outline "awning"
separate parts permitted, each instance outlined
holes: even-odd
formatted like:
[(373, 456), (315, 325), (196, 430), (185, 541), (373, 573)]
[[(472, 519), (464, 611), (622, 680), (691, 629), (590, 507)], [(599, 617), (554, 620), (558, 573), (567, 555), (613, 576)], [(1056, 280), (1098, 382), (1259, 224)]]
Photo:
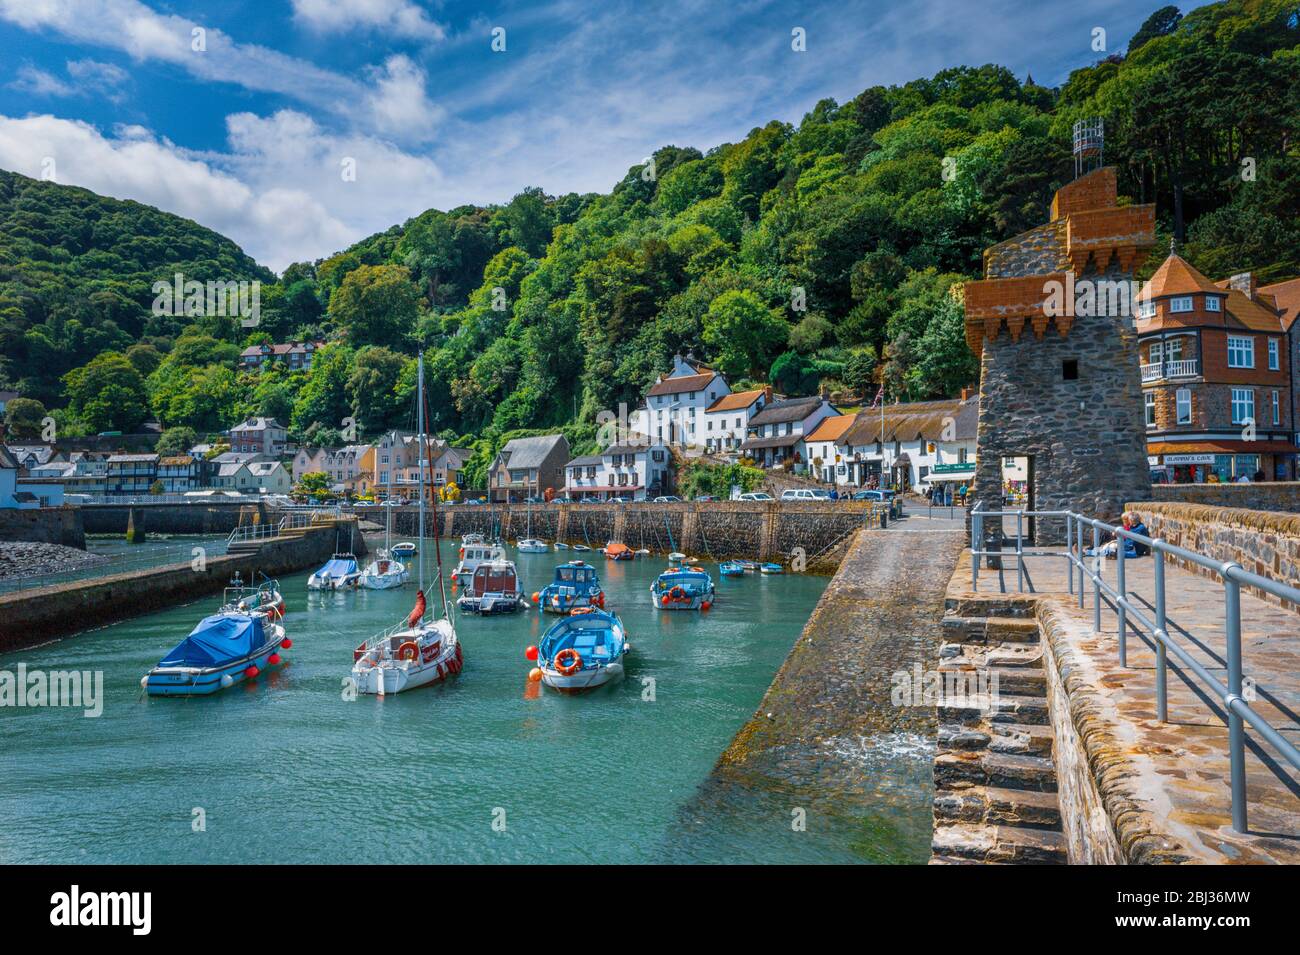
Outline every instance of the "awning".
[(1181, 454), (1296, 454), (1300, 449), (1285, 441), (1253, 441), (1226, 439), (1179, 442), (1150, 442), (1146, 448), (1149, 455)]

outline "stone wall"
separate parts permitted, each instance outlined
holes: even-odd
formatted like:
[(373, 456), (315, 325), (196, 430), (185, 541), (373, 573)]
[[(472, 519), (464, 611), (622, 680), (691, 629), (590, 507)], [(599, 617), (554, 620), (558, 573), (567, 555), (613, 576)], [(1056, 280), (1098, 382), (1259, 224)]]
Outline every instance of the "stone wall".
[[(1129, 504), (1129, 508), (1140, 515), (1153, 537), (1224, 562), (1235, 562), (1251, 573), (1296, 587), (1300, 585), (1300, 515), (1240, 508), (1157, 502)], [(1218, 575), (1190, 562), (1174, 559), (1179, 566), (1218, 581)], [(1246, 590), (1269, 603), (1280, 604), (1278, 599), (1253, 586)], [(1283, 604), (1287, 609), (1300, 610), (1291, 604)]]
[[(1265, 511), (1300, 514), (1300, 482), (1262, 482), (1241, 484), (1158, 484), (1152, 486), (1150, 499), (1159, 502), (1175, 502), (1233, 508), (1244, 508)], [(1137, 504), (1129, 506), (1140, 510), (1144, 505)]]
[(225, 534), (240, 524), (242, 513), (245, 524), (254, 510), (260, 511), (263, 523), (269, 518), (264, 504), (218, 503), (205, 502), (186, 504), (88, 504), (80, 507), (86, 534), (125, 534), (129, 513), (135, 511), (137, 530), (142, 526), (146, 534)]
[(80, 509), (71, 506), (64, 507), (20, 509), (10, 508), (0, 509), (0, 541), (19, 541), (53, 543), (80, 549), (85, 547), (83, 522)]
[(259, 572), (273, 577), (300, 571), (323, 562), (332, 554), (335, 543), (334, 525), (323, 525), (292, 532), (264, 543), (257, 553), (241, 556), (210, 557), (201, 571), (188, 564), (178, 564), (58, 585), (33, 591), (21, 591), (0, 596), (0, 653), (23, 649), (62, 635), (84, 631), (137, 615), (158, 611), (182, 602), (219, 595), (237, 571), (245, 581), (257, 579)]
[[(439, 507), (437, 520), (442, 536), (458, 537), (468, 532), (499, 533), (505, 540), (517, 540), (527, 533), (530, 509), (533, 537), (599, 548), (612, 541), (665, 554), (675, 550), (699, 557), (739, 558), (788, 562), (801, 548), (810, 570), (835, 570), (848, 535), (861, 527), (880, 527), (880, 507), (867, 502), (726, 502), (698, 503), (560, 504)], [(404, 537), (416, 535), (417, 508), (406, 506), (394, 509), (394, 534)], [(426, 537), (433, 535), (434, 519), (431, 508), (426, 511)]]

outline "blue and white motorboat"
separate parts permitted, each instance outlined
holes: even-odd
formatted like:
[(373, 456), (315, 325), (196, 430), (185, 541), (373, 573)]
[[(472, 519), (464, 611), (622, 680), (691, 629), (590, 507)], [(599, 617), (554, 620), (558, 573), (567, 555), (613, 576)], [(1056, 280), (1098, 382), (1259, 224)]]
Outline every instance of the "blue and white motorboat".
[(713, 604), (715, 597), (714, 583), (709, 574), (699, 567), (683, 567), (672, 566), (658, 576), (650, 588), (653, 603), (657, 608), (669, 610), (708, 610)]
[(779, 575), (784, 573), (784, 568), (781, 564), (772, 562), (764, 562), (759, 567), (761, 574), (766, 575)]
[(476, 568), (469, 585), (457, 601), (458, 608), (466, 612), (487, 615), (516, 612), (526, 606), (523, 589), (515, 563), (508, 560), (497, 560), (480, 563)]
[(354, 588), (360, 582), (361, 574), (355, 556), (349, 553), (336, 553), (319, 569), (309, 577), (307, 584), (308, 589), (313, 590), (330, 591)]
[(544, 612), (567, 614), (574, 609), (597, 607), (604, 608), (605, 597), (594, 567), (581, 560), (575, 560), (556, 567), (553, 582), (533, 595), (533, 601)]
[(284, 615), (284, 603), (276, 582), (268, 581), (256, 588), (242, 586), (237, 579), (226, 590), (222, 608), (215, 614), (206, 617), (142, 679), (142, 685), (150, 696), (184, 696), (207, 695), (251, 679), (283, 662), (279, 651), (292, 645), (279, 621)]
[(541, 680), (545, 685), (561, 692), (574, 693), (592, 689), (620, 679), (624, 674), (624, 658), (629, 649), (622, 623), (616, 614), (594, 609), (576, 610), (555, 623), (543, 637), (538, 647), (538, 664)]
[(720, 575), (724, 577), (743, 577), (746, 571), (743, 561), (729, 560), (721, 563), (719, 567)]
[(417, 555), (418, 551), (417, 544), (407, 541), (395, 544), (391, 549), (392, 556), (396, 559), (403, 562), (408, 562)]

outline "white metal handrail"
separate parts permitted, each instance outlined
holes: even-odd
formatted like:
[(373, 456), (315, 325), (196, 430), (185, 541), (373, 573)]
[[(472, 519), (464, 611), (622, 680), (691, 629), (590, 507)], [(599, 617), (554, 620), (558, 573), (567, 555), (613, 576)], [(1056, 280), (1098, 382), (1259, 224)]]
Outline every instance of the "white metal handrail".
[[(1244, 723), (1248, 723), (1294, 768), (1300, 770), (1300, 751), (1280, 734), (1265, 718), (1253, 711), (1244, 697), (1241, 637), (1241, 587), (1254, 587), (1300, 610), (1300, 589), (1246, 571), (1236, 562), (1225, 562), (1071, 511), (983, 511), (981, 501), (971, 511), (972, 590), (978, 592), (979, 560), (987, 556), (1016, 558), (1018, 589), (1023, 592), (1025, 556), (1064, 556), (1067, 562), (1069, 592), (1077, 595), (1079, 608), (1084, 608), (1086, 580), (1093, 582), (1093, 633), (1100, 633), (1102, 596), (1115, 607), (1118, 620), (1118, 654), (1120, 666), (1127, 667), (1127, 635), (1131, 620), (1135, 630), (1146, 630), (1156, 649), (1157, 720), (1167, 723), (1167, 654), (1171, 652), (1221, 701), (1227, 714), (1233, 829), (1244, 834), (1247, 830)], [(1172, 636), (1166, 610), (1165, 565), (1167, 556), (1180, 559), (1215, 573), (1222, 582), (1225, 620), (1227, 683), (1223, 683), (1190, 655)], [(1128, 598), (1123, 540), (1149, 547), (1154, 560), (1154, 620)], [(1066, 551), (1025, 551), (1023, 529), (1025, 517), (1066, 519)], [(1015, 518), (1016, 524), (1015, 551), (984, 550), (984, 518)], [(1116, 586), (1108, 585), (1101, 575), (1102, 535), (1108, 533), (1117, 541)], [(1084, 558), (1084, 527), (1091, 527), (1093, 567), (1089, 569)]]

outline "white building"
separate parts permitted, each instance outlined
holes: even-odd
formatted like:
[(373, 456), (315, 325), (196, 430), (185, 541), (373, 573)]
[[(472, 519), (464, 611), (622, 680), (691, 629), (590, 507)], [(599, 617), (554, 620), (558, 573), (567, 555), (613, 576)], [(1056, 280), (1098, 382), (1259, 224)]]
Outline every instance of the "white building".
[(603, 500), (615, 497), (626, 497), (633, 500), (644, 500), (666, 493), (670, 478), (672, 456), (665, 444), (652, 443), (647, 445), (624, 444), (611, 446), (600, 454), (576, 458), (566, 463), (564, 495), (574, 499), (593, 498)]
[(665, 445), (684, 447), (704, 447), (706, 433), (705, 412), (720, 398), (730, 393), (730, 388), (722, 375), (690, 358), (677, 355), (670, 373), (659, 378), (646, 393), (645, 433), (652, 439)]
[(843, 453), (836, 445), (844, 434), (857, 420), (857, 414), (827, 416), (802, 440), (800, 452), (802, 459), (808, 463), (808, 475), (825, 483), (847, 483), (838, 479), (837, 469), (843, 468)]
[(257, 493), (268, 494), (290, 494), (293, 484), (292, 475), (279, 461), (271, 462), (250, 462), (246, 466), (250, 479), (254, 482), (252, 486)]
[(834, 479), (837, 484), (858, 487), (880, 483), (883, 472), (885, 485), (925, 490), (935, 483), (969, 486), (974, 477), (979, 398), (966, 396), (960, 399), (895, 404), (863, 411), (834, 443)]
[(800, 447), (804, 437), (811, 434), (824, 419), (839, 415), (838, 410), (823, 396), (804, 397), (774, 400), (748, 420), (746, 440), (740, 444), (739, 450), (752, 459), (761, 467), (772, 467), (792, 459), (797, 463), (803, 462), (803, 452)]
[(704, 415), (703, 441), (706, 451), (715, 452), (734, 451), (747, 439), (750, 420), (774, 399), (771, 387), (767, 386), (760, 389), (741, 392), (731, 392), (720, 397), (707, 408)]

